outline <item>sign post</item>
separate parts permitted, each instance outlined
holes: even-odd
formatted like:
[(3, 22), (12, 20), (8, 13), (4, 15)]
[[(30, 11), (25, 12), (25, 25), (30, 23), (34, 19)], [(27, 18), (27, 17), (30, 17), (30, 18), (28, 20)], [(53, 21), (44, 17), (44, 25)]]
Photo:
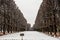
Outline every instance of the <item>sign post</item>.
[(23, 38), (20, 40), (23, 40), (24, 33), (22, 33), (19, 35)]

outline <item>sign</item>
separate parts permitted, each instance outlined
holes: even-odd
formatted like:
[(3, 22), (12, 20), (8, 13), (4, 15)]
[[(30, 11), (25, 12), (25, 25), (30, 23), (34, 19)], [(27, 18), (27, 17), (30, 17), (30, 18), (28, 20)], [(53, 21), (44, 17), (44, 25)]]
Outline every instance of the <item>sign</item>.
[(24, 36), (24, 33), (21, 33), (20, 36)]

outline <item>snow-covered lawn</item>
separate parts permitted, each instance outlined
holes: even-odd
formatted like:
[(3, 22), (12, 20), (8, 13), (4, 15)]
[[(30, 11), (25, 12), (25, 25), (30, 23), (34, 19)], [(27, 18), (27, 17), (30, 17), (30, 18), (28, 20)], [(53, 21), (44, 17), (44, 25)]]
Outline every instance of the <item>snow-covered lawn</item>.
[(22, 33), (24, 33), (23, 40), (60, 40), (58, 38), (54, 38), (44, 34), (44, 33), (33, 31), (23, 31), (25, 32), (20, 32), (12, 34), (6, 35), (0, 37), (0, 40), (21, 40), (23, 38), (19, 35)]

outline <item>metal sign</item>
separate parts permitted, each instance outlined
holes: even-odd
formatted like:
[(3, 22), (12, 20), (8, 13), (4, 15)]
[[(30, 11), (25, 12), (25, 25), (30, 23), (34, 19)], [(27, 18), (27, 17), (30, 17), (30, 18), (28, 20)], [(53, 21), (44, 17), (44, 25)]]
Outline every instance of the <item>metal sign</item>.
[(20, 36), (24, 36), (24, 33), (21, 33)]
[(23, 38), (20, 40), (23, 40), (24, 33), (22, 33), (19, 35)]

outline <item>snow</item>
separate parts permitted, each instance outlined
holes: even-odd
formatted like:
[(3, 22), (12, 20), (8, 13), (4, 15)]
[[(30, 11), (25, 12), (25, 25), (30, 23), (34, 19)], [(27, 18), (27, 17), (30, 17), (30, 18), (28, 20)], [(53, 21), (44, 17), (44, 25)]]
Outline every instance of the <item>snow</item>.
[(21, 40), (23, 38), (19, 35), (22, 33), (24, 33), (23, 40), (60, 40), (57, 38), (55, 38), (47, 35), (41, 32), (33, 31), (23, 31), (25, 32), (20, 32), (12, 34), (6, 35), (0, 37), (0, 40)]

